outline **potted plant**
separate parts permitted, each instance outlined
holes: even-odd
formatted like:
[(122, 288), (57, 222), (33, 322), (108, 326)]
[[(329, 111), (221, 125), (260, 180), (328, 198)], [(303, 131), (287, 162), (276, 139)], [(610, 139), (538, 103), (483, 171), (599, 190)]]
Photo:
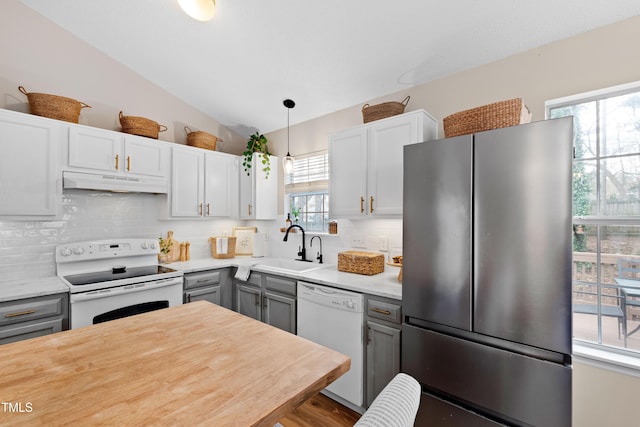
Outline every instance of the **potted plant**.
[(243, 153), (244, 159), (242, 164), (247, 175), (250, 175), (250, 169), (252, 166), (253, 153), (260, 153), (261, 161), (267, 179), (269, 177), (270, 167), (270, 153), (267, 145), (268, 141), (266, 137), (256, 131), (256, 133), (250, 136), (246, 149)]
[(166, 239), (161, 236), (159, 238), (159, 244), (160, 252), (158, 255), (158, 259), (160, 263), (167, 263), (171, 262), (171, 258), (170, 254), (173, 244), (173, 231), (168, 231)]

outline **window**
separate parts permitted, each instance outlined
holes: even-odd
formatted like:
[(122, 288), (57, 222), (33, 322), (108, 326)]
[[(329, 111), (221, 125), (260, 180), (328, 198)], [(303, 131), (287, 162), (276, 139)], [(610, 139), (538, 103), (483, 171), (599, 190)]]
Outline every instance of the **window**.
[(323, 151), (295, 158), (293, 172), (285, 177), (285, 211), (291, 213), (291, 219), (299, 224), (307, 231), (326, 232), (328, 228), (329, 195), (328, 190), (328, 151)]
[(640, 351), (640, 272), (640, 82), (547, 102), (547, 116), (551, 118), (573, 116), (574, 128), (573, 195), (573, 270), (572, 279), (573, 301), (573, 333), (575, 341), (637, 356)]

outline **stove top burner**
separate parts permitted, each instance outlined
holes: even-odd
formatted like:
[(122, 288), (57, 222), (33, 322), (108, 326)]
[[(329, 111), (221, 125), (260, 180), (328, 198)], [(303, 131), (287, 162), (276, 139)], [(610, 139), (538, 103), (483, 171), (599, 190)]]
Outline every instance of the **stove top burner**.
[(156, 265), (128, 268), (121, 266), (114, 267), (110, 270), (64, 276), (64, 279), (74, 286), (80, 286), (112, 281), (116, 280), (149, 276), (166, 273), (172, 273), (177, 271), (167, 267)]

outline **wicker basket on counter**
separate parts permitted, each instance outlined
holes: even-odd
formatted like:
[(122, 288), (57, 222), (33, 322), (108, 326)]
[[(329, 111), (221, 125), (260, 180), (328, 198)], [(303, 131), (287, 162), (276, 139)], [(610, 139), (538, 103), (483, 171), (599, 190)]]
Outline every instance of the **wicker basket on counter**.
[(187, 135), (187, 145), (191, 146), (211, 150), (215, 152), (217, 141), (223, 141), (216, 136), (203, 131), (193, 131), (187, 126), (184, 127), (185, 131)]
[(345, 252), (338, 253), (338, 271), (367, 275), (373, 275), (381, 273), (384, 271), (384, 254), (360, 251), (347, 251)]
[(445, 137), (450, 137), (469, 134), (531, 122), (531, 114), (521, 98), (516, 98), (490, 104), (456, 113), (444, 118), (443, 123)]
[(219, 253), (217, 247), (218, 239), (222, 239), (222, 237), (209, 237), (209, 240), (211, 247), (212, 258), (221, 259), (235, 258), (236, 239), (235, 235), (230, 237), (224, 237), (229, 240), (227, 242), (227, 249), (226, 253)]
[(404, 113), (404, 110), (411, 96), (407, 96), (402, 102), (387, 102), (370, 106), (369, 104), (365, 104), (362, 108), (363, 122), (366, 123), (397, 115)]
[(90, 106), (77, 100), (60, 96), (40, 93), (30, 93), (22, 86), (17, 87), (20, 92), (27, 96), (31, 114), (78, 124), (80, 112), (82, 108), (91, 108)]
[(132, 116), (124, 116), (121, 110), (119, 114), (119, 119), (123, 132), (140, 136), (143, 136), (158, 139), (159, 132), (167, 131), (167, 127), (147, 118)]

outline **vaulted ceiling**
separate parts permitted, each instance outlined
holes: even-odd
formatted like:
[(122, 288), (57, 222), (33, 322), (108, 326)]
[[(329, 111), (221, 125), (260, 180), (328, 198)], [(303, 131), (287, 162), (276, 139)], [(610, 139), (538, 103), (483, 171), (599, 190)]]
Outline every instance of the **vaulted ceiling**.
[(286, 127), (286, 111), (281, 102), (286, 98), (294, 99), (297, 105), (290, 115), (291, 125), (311, 119), (413, 86), (640, 14), (640, 3), (636, 0), (449, 0), (445, 1), (423, 0), (329, 0), (312, 2), (307, 0), (218, 0), (215, 18), (208, 22), (195, 21), (183, 13), (176, 0), (20, 0), (25, 4), (121, 63), (242, 135), (258, 130), (264, 133)]

